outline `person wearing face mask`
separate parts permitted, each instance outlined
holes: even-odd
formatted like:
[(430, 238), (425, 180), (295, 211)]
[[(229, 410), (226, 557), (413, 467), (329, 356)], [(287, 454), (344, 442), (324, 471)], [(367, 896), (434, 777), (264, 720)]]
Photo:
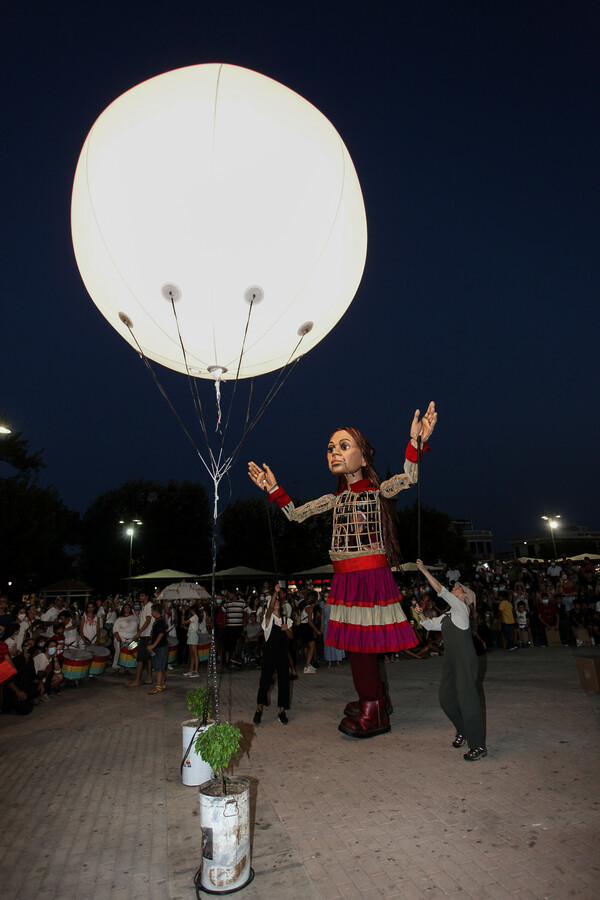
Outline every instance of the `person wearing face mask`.
[(12, 662), (16, 669), (16, 675), (4, 687), (4, 699), (5, 709), (12, 711), (20, 715), (28, 715), (36, 704), (40, 703), (44, 690), (44, 683), (37, 677), (34, 662), (34, 657), (36, 650), (33, 640), (26, 638), (23, 643), (22, 652), (13, 658)]
[(451, 592), (444, 588), (431, 574), (421, 560), (417, 558), (416, 565), (434, 589), (449, 604), (450, 613), (430, 620), (421, 614), (421, 621), (424, 629), (442, 631), (445, 650), (439, 696), (441, 708), (457, 730), (452, 746), (457, 749), (467, 744), (469, 749), (463, 758), (467, 761), (476, 761), (487, 755), (481, 706), (476, 686), (478, 671), (478, 665), (470, 625), (470, 607), (475, 606), (475, 593), (457, 581)]
[(45, 692), (43, 698), (60, 693), (59, 689), (64, 677), (62, 673), (60, 663), (58, 657), (58, 642), (54, 639), (49, 639), (45, 644), (44, 649), (39, 652), (34, 659), (34, 665), (36, 673), (36, 677), (44, 683)]

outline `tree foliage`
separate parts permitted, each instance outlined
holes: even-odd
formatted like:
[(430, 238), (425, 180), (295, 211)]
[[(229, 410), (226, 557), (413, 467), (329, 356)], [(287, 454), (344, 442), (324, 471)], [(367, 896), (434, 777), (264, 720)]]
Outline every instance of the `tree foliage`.
[[(433, 507), (421, 506), (421, 556), (424, 561), (434, 563), (439, 559), (445, 562), (465, 563), (470, 562), (470, 553), (467, 542), (461, 534), (453, 530), (451, 517)], [(417, 557), (417, 505), (416, 501), (410, 506), (398, 510), (398, 534), (402, 557), (405, 562), (414, 561)]]
[(83, 517), (82, 542), (82, 565), (84, 577), (97, 591), (123, 591), (128, 573), (130, 540), (126, 533), (127, 525), (136, 517), (143, 523), (135, 528), (132, 547), (132, 576), (164, 568), (171, 568), (199, 574), (209, 569), (211, 526), (209, 501), (201, 484), (189, 481), (179, 482), (172, 479), (165, 483), (143, 479), (128, 481), (117, 488), (102, 493), (90, 504)]
[(13, 473), (0, 478), (0, 570), (4, 588), (9, 581), (13, 583), (13, 596), (34, 591), (57, 580), (72, 576), (72, 559), (66, 552), (65, 546), (78, 541), (79, 517), (77, 513), (67, 508), (54, 488), (40, 486), (37, 479), (39, 470), (44, 467), (41, 451), (31, 452), (27, 441), (19, 431), (0, 439), (0, 460), (8, 465), (6, 470)]
[[(235, 500), (224, 511), (220, 519), (220, 536), (223, 543), (219, 556), (219, 567), (242, 565), (273, 571), (275, 567), (269, 530), (268, 513), (270, 516), (278, 570), (283, 575), (325, 564), (329, 561), (328, 551), (331, 543), (332, 517), (330, 513), (312, 517), (301, 524), (289, 522), (273, 503), (268, 505), (262, 496)], [(294, 499), (297, 506), (305, 501)]]

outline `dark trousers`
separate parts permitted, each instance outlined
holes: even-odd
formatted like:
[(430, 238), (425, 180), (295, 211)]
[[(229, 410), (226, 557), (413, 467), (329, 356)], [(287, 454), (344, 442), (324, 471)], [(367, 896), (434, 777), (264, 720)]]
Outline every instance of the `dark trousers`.
[(444, 653), (441, 682), (439, 692), (439, 700), (443, 711), (453, 724), (457, 732), (465, 737), (470, 750), (484, 746), (484, 728), (480, 701), (476, 685), (478, 673), (478, 665), (470, 629), (464, 631), (453, 624), (448, 616), (442, 624), (442, 632), (444, 643)]
[(257, 697), (257, 704), (268, 704), (268, 693), (271, 687), (273, 676), (277, 671), (278, 703), (279, 708), (289, 709), (290, 703), (289, 680), (289, 672), (287, 638), (274, 624), (269, 639), (264, 645), (259, 686)]

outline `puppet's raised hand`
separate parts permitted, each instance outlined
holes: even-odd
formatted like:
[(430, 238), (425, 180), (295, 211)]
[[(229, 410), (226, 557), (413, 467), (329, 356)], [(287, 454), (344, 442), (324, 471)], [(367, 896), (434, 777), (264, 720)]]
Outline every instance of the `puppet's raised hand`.
[(435, 408), (435, 403), (431, 401), (426, 412), (420, 420), (420, 410), (416, 409), (410, 430), (411, 439), (416, 441), (420, 434), (422, 443), (425, 443), (431, 435), (435, 427), (437, 420), (437, 414)]
[(277, 482), (275, 476), (267, 465), (263, 463), (262, 468), (253, 462), (251, 460), (248, 465), (248, 474), (251, 479), (259, 488), (263, 489), (270, 490), (277, 486)]

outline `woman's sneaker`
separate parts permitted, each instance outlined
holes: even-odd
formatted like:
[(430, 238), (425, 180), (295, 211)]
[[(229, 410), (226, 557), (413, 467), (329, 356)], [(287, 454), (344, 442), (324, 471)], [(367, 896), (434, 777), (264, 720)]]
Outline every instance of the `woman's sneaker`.
[(253, 718), (253, 724), (258, 727), (261, 723), (262, 713), (260, 710), (256, 710), (256, 711)]
[(456, 732), (455, 738), (452, 743), (453, 748), (459, 748), (463, 746), (466, 742), (466, 738), (462, 735)]
[(307, 665), (309, 666), (305, 666), (303, 670), (304, 674), (316, 674), (316, 669), (311, 665)]
[(471, 749), (465, 754), (463, 758), (467, 761), (475, 761), (483, 757), (487, 756), (487, 749), (484, 747), (479, 747)]
[(278, 716), (279, 722), (283, 725), (287, 725), (289, 720), (288, 719), (284, 710), (283, 712), (279, 712)]

